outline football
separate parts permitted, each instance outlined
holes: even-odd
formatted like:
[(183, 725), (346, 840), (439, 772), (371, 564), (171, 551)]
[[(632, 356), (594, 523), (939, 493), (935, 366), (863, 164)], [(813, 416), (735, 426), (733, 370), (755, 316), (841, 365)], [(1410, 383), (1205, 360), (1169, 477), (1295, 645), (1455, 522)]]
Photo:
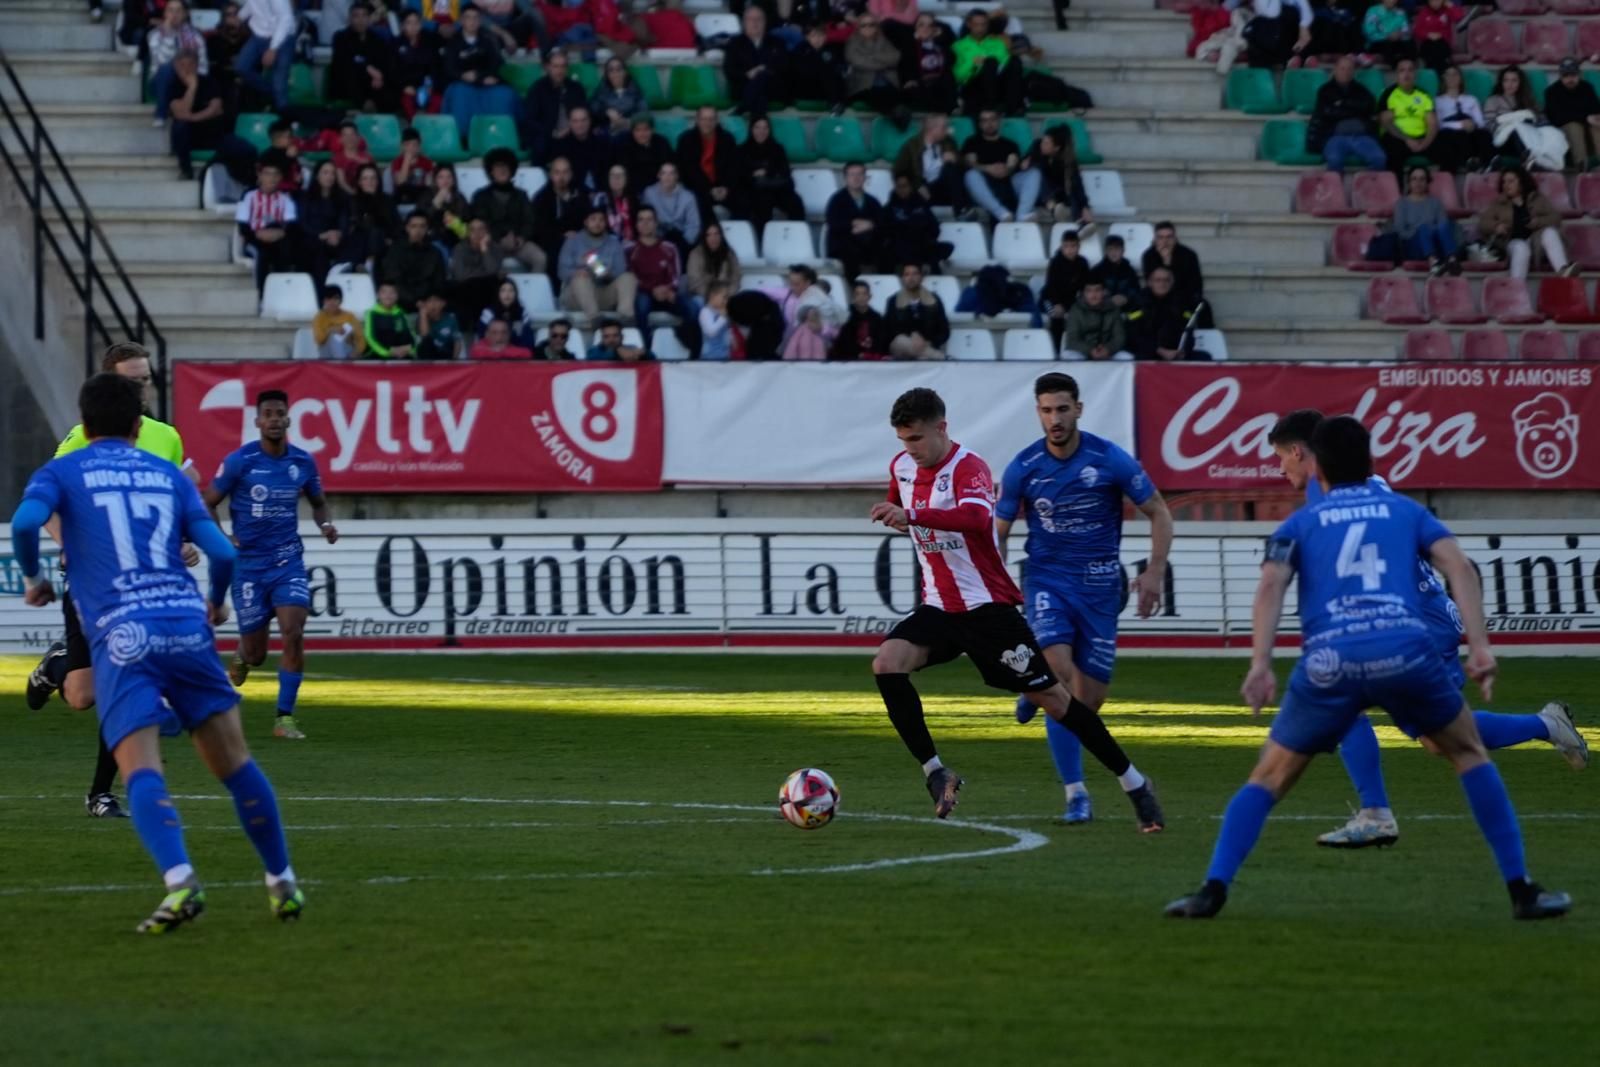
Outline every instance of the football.
[(779, 795), (779, 811), (790, 824), (805, 830), (820, 828), (830, 823), (838, 809), (839, 791), (832, 778), (825, 772), (812, 768), (804, 768), (791, 773), (781, 787)]

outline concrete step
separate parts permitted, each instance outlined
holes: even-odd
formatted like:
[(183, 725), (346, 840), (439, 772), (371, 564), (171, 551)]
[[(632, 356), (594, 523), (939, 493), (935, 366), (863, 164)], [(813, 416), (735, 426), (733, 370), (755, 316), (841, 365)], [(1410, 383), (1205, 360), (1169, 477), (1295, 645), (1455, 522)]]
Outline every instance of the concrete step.
[[(36, 105), (70, 102), (134, 104), (140, 100), (140, 88), (137, 76), (133, 75), (131, 61), (121, 54), (108, 51), (73, 53), (16, 52), (8, 50), (7, 54), (26, 92)], [(0, 95), (11, 96), (13, 92), (8, 80), (0, 79)]]
[(1263, 321), (1224, 322), (1218, 318), (1227, 339), (1230, 354), (1233, 359), (1278, 361), (1323, 360), (1394, 360), (1404, 343), (1405, 329), (1364, 322), (1358, 323), (1337, 320)]
[[(148, 264), (123, 262), (134, 290), (159, 328), (165, 330), (167, 322), (175, 318), (254, 317), (260, 308), (252, 277), (245, 271), (219, 273), (214, 266), (208, 266), (209, 273), (200, 276), (186, 270), (180, 273), (152, 274)], [(107, 275), (106, 284), (116, 302), (129, 314), (136, 304), (120, 279)], [(58, 274), (62, 268), (51, 258), (51, 271)], [(102, 298), (97, 291), (97, 303)]]
[(1208, 276), (1205, 295), (1213, 307), (1216, 320), (1226, 326), (1265, 319), (1288, 319), (1341, 317), (1353, 321), (1360, 318), (1362, 289), (1323, 289), (1295, 286), (1276, 287), (1259, 283), (1242, 287), (1214, 281)]
[(99, 24), (90, 22), (84, 9), (74, 5), (70, 8), (63, 4), (55, 11), (19, 10), (4, 7), (7, 45), (28, 52), (68, 53), (73, 52), (107, 52), (113, 45), (113, 19), (109, 18)]
[[(158, 157), (164, 156), (170, 148), (166, 129), (152, 127), (147, 119), (140, 121), (133, 119), (121, 121), (100, 116), (84, 117), (58, 116), (46, 122), (46, 128), (51, 140), (62, 155), (126, 155), (135, 154)], [(19, 146), (11, 130), (7, 127), (0, 132), (9, 148), (15, 149)]]
[[(1127, 59), (1184, 57), (1188, 36), (1187, 25), (1175, 21), (1171, 26), (1156, 23), (1130, 22), (1113, 25), (1086, 23), (1089, 28), (1062, 33), (1053, 31), (1029, 34), (1030, 38), (1052, 60), (1070, 60), (1080, 57), (1123, 58)], [(1052, 65), (1071, 70), (1070, 64), (1054, 63)]]
[(1220, 81), (1206, 71), (1204, 78), (1177, 80), (1141, 80), (1135, 79), (1104, 81), (1091, 77), (1075, 83), (1090, 93), (1096, 106), (1088, 115), (1091, 122), (1098, 108), (1134, 108), (1155, 111), (1179, 102), (1192, 106), (1222, 106), (1222, 89)]
[(168, 339), (169, 358), (179, 360), (289, 359), (295, 331), (306, 323), (284, 323), (245, 316), (219, 316), (212, 318), (174, 316), (159, 320), (158, 325)]
[(135, 262), (183, 262), (206, 261), (227, 264), (231, 255), (230, 222), (211, 213), (198, 210), (95, 209), (95, 218), (119, 259)]
[(1108, 166), (1115, 166), (1122, 160), (1149, 160), (1234, 161), (1251, 159), (1255, 154), (1258, 137), (1255, 133), (1235, 132), (1231, 133), (1195, 131), (1187, 133), (1174, 129), (1163, 131), (1155, 128), (1155, 123), (1136, 125), (1123, 124), (1103, 129), (1091, 120), (1091, 134), (1095, 150), (1106, 158)]

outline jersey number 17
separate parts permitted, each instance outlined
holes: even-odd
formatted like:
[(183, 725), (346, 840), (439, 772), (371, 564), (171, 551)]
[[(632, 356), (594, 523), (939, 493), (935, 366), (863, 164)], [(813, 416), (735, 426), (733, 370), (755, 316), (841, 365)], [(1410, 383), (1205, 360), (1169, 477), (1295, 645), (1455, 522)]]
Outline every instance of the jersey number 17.
[(142, 520), (155, 519), (155, 527), (148, 542), (150, 568), (154, 570), (165, 570), (169, 564), (168, 548), (174, 520), (174, 500), (169, 494), (138, 492), (125, 494), (113, 493), (95, 493), (92, 498), (96, 507), (104, 511), (111, 532), (119, 569), (123, 571), (137, 571), (141, 565), (134, 540), (133, 524), (130, 517)]

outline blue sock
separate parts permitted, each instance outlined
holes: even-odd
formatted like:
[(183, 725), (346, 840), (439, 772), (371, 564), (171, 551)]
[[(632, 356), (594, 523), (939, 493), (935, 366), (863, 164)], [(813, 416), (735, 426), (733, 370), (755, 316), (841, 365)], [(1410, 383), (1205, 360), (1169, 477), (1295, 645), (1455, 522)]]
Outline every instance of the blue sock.
[(147, 768), (135, 772), (125, 783), (132, 820), (144, 846), (163, 874), (176, 868), (189, 864), (180, 818), (171, 800), (163, 775), (155, 770)]
[(1046, 733), (1051, 756), (1063, 785), (1083, 782), (1083, 770), (1080, 741), (1070, 729), (1047, 715), (1046, 720)]
[(1549, 731), (1543, 719), (1536, 714), (1500, 714), (1480, 710), (1474, 712), (1474, 717), (1485, 747), (1492, 750), (1514, 746), (1528, 741), (1549, 739)]
[(1492, 850), (1504, 880), (1510, 882), (1527, 878), (1523, 843), (1517, 818), (1497, 768), (1491, 761), (1460, 775), (1460, 781), (1480, 829)]
[(293, 715), (299, 690), (304, 675), (280, 670), (278, 674), (279, 686), (279, 694), (277, 708), (277, 715)]
[(1364, 714), (1358, 717), (1339, 745), (1339, 754), (1358, 793), (1362, 808), (1389, 808), (1389, 803), (1380, 764), (1380, 751), (1374, 728), (1368, 716)]
[(237, 815), (243, 828), (258, 852), (268, 874), (279, 875), (289, 867), (286, 841), (274, 792), (270, 782), (251, 759), (221, 783), (233, 794)]
[(1273, 795), (1263, 786), (1247, 782), (1235, 795), (1225, 811), (1222, 828), (1215, 846), (1207, 878), (1229, 884), (1255, 844), (1275, 802)]

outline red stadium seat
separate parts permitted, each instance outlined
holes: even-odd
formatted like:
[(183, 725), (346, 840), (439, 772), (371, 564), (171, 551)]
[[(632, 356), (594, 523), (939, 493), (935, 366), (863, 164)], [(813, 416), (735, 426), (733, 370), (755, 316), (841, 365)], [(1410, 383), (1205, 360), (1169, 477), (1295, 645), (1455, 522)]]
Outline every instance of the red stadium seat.
[(1600, 333), (1592, 332), (1586, 332), (1579, 335), (1576, 359), (1587, 361), (1600, 361)]
[(1297, 212), (1325, 218), (1347, 218), (1359, 214), (1349, 206), (1344, 187), (1342, 175), (1323, 170), (1302, 174), (1298, 180), (1295, 192), (1295, 208)]
[(1335, 226), (1331, 247), (1331, 259), (1334, 265), (1343, 266), (1350, 270), (1364, 272), (1385, 272), (1393, 269), (1392, 261), (1369, 261), (1365, 259), (1366, 247), (1376, 233), (1376, 227), (1366, 224), (1354, 224), (1346, 223)]
[[(1545, 0), (1547, 6), (1552, 13), (1569, 16), (1586, 15), (1600, 13), (1600, 0)], [(1592, 55), (1592, 52), (1583, 52), (1581, 31), (1579, 50), (1585, 55)], [(1578, 25), (1580, 29), (1586, 24), (1580, 21)]]
[(1559, 19), (1540, 19), (1523, 23), (1523, 47), (1533, 63), (1556, 65), (1571, 52), (1572, 43), (1567, 24)]
[(1395, 175), (1388, 171), (1362, 171), (1353, 176), (1351, 201), (1356, 211), (1373, 218), (1387, 218), (1393, 215), (1394, 207), (1400, 196), (1399, 186)]
[(1464, 206), (1470, 214), (1477, 214), (1496, 200), (1499, 194), (1500, 177), (1499, 173), (1473, 173), (1466, 176), (1464, 191)]
[(1575, 189), (1575, 202), (1580, 211), (1591, 216), (1600, 215), (1600, 173), (1592, 172), (1581, 174), (1577, 177)]
[(1525, 279), (1506, 277), (1491, 277), (1484, 280), (1483, 291), (1483, 309), (1492, 320), (1501, 324), (1536, 324), (1544, 321), (1545, 316), (1534, 309)]
[(1565, 334), (1561, 331), (1549, 329), (1526, 330), (1520, 338), (1518, 356), (1523, 361), (1545, 362), (1569, 360), (1573, 357), (1569, 353)]
[(1425, 282), (1425, 297), (1427, 313), (1438, 322), (1456, 325), (1473, 325), (1487, 322), (1489, 318), (1477, 310), (1470, 283), (1461, 277), (1434, 277)]
[(1537, 309), (1558, 323), (1571, 324), (1585, 324), (1600, 323), (1600, 317), (1593, 312), (1582, 278), (1547, 277), (1540, 282)]
[(1565, 176), (1559, 173), (1541, 171), (1533, 175), (1538, 189), (1565, 218), (1577, 218), (1581, 213), (1574, 205), (1571, 199)]
[(1463, 335), (1462, 358), (1467, 361), (1508, 361), (1512, 359), (1508, 337), (1503, 331), (1496, 329), (1467, 330)]
[(1562, 238), (1569, 255), (1585, 270), (1600, 270), (1600, 225), (1584, 224), (1570, 224), (1562, 228)]
[(1482, 18), (1470, 24), (1467, 35), (1467, 49), (1481, 62), (1494, 65), (1521, 63), (1525, 58), (1521, 49), (1518, 45), (1515, 27), (1509, 21), (1499, 18)]
[(1392, 278), (1374, 278), (1369, 283), (1367, 293), (1368, 317), (1379, 319), (1388, 324), (1399, 325), (1414, 325), (1426, 323), (1430, 320), (1418, 303), (1414, 286), (1408, 277)]
[(1452, 361), (1454, 356), (1450, 335), (1443, 330), (1429, 329), (1427, 330), (1413, 330), (1407, 333), (1405, 343), (1405, 358), (1409, 360), (1436, 361)]
[(1445, 210), (1455, 219), (1470, 214), (1463, 205), (1454, 175), (1437, 169), (1432, 174), (1430, 185), (1430, 193), (1440, 200)]
[(1580, 20), (1577, 25), (1577, 53), (1582, 56), (1589, 56), (1600, 54), (1600, 22), (1593, 20)]
[(1510, 16), (1535, 16), (1544, 14), (1547, 9), (1543, 0), (1497, 0), (1496, 9), (1500, 14)]

